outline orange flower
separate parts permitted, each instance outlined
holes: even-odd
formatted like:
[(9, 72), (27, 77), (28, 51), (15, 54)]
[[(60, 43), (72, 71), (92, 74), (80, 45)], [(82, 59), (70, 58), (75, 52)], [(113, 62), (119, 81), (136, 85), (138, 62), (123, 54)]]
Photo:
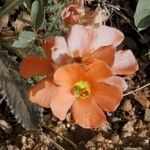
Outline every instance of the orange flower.
[(71, 4), (65, 8), (62, 12), (61, 15), (62, 19), (66, 24), (70, 25), (79, 24), (80, 23), (80, 19), (83, 15), (84, 17), (84, 9), (79, 6), (76, 4)]
[(52, 61), (51, 52), (51, 47), (55, 46), (54, 45), (54, 39), (55, 38), (51, 37), (47, 39), (46, 43), (42, 44), (44, 45), (42, 46), (45, 51), (46, 57), (47, 58), (43, 58), (38, 56), (28, 56), (27, 58), (23, 59), (23, 60), (20, 65), (20, 72), (21, 76), (27, 79), (31, 77), (45, 75), (51, 75), (54, 70), (53, 66), (52, 65), (53, 59)]
[[(28, 94), (29, 100), (43, 107), (51, 108), (53, 113), (57, 117), (61, 120), (64, 120), (69, 109), (72, 109), (74, 119), (76, 123), (85, 128), (96, 128), (100, 126), (107, 121), (103, 111), (114, 111), (117, 107), (121, 100), (123, 91), (127, 89), (127, 85), (125, 81), (120, 77), (115, 75), (126, 75), (134, 73), (138, 68), (137, 62), (133, 54), (130, 50), (121, 50), (116, 52), (116, 47), (121, 43), (125, 36), (117, 29), (105, 26), (102, 26), (98, 28), (85, 27), (80, 25), (74, 25), (71, 31), (67, 40), (63, 37), (57, 36), (48, 38), (47, 41), (43, 46), (47, 57), (43, 58), (35, 56), (30, 56), (24, 59), (21, 63), (21, 67), (20, 71), (21, 75), (25, 78), (29, 78), (38, 75), (47, 75), (47, 77), (42, 80), (30, 89)], [(54, 72), (55, 68), (58, 68), (55, 73)], [(53, 73), (55, 74), (53, 79), (52, 77)], [(65, 65), (66, 66), (58, 67), (61, 65)]]
[(53, 82), (50, 78), (46, 78), (35, 85), (29, 92), (29, 99), (33, 102), (42, 106), (50, 107), (54, 115), (60, 119), (60, 120), (64, 120), (69, 109), (71, 108), (74, 119), (76, 123), (85, 128), (96, 128), (102, 126), (106, 122), (106, 118), (103, 111), (107, 112), (115, 110), (119, 104), (122, 98), (122, 90), (116, 86), (105, 83), (104, 81), (108, 78), (112, 76), (111, 70), (107, 64), (101, 61), (90, 64), (85, 70), (81, 65), (76, 63), (63, 66), (57, 69), (54, 75)]
[[(111, 67), (114, 75), (126, 75), (133, 74), (138, 68), (137, 62), (131, 50), (120, 50), (116, 52), (116, 47), (123, 41), (124, 37), (123, 33), (118, 30), (114, 28), (105, 26), (101, 26), (97, 28), (87, 27), (85, 27), (81, 25), (74, 25), (72, 28), (67, 40), (63, 37), (57, 36), (55, 38), (55, 44), (53, 48), (52, 55), (53, 60), (58, 64), (64, 64), (73, 62), (77, 62), (88, 65), (89, 64), (95, 61), (101, 60)], [(127, 85), (125, 81), (121, 77), (117, 76), (113, 76), (107, 80), (107, 83), (117, 85), (123, 89), (124, 92), (127, 88)]]

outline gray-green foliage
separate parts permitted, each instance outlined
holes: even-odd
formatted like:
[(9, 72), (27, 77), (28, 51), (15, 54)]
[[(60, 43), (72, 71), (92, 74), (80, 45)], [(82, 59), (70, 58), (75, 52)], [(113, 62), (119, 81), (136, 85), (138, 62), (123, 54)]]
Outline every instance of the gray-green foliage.
[(139, 0), (137, 5), (135, 15), (134, 14), (135, 25), (137, 26), (139, 31), (144, 29), (150, 26), (150, 0)]
[(42, 3), (38, 1), (34, 1), (32, 4), (31, 13), (30, 17), (31, 15), (31, 22), (33, 26), (37, 29), (39, 29), (41, 26), (44, 20), (45, 15), (44, 11), (44, 7)]
[(29, 46), (31, 45), (29, 44), (32, 44), (36, 38), (37, 36), (37, 34), (33, 32), (28, 31), (24, 31), (22, 32), (21, 32), (18, 38), (18, 40), (14, 41), (13, 46), (17, 48), (25, 48)]
[[(10, 108), (11, 112), (12, 112), (19, 123), (21, 123), (22, 126), (27, 129), (33, 129), (38, 127), (38, 125), (42, 118), (43, 109), (32, 103), (28, 100), (26, 95), (28, 87), (30, 86), (26, 81), (19, 76), (18, 69), (18, 64), (15, 60), (14, 57), (8, 55), (6, 51), (2, 50), (0, 50), (0, 92), (3, 96), (4, 97), (2, 100), (5, 100)], [(3, 101), (0, 101), (0, 102), (1, 103)]]
[(60, 1), (62, 0), (58, 1), (57, 2), (54, 6), (51, 1), (48, 1), (48, 2), (45, 8), (45, 9), (47, 13), (51, 12), (49, 13), (54, 14), (47, 19), (49, 19), (48, 26), (48, 33), (47, 31), (46, 36), (48, 36), (54, 33), (55, 34), (59, 35), (62, 34), (62, 29), (64, 28), (61, 18), (61, 12), (63, 8), (65, 3), (64, 2), (66, 1)]

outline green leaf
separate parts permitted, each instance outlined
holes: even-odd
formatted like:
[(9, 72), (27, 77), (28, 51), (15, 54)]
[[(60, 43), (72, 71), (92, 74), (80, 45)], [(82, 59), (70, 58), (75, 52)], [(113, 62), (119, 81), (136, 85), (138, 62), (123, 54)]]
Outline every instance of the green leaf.
[(136, 11), (134, 16), (135, 24), (138, 28), (139, 30), (144, 29), (150, 26), (150, 0), (139, 0), (137, 6)]
[(31, 13), (31, 22), (36, 29), (40, 28), (44, 20), (44, 15), (45, 17), (44, 10), (44, 6), (40, 3), (38, 1), (34, 1), (32, 4)]
[(10, 108), (11, 112), (12, 112), (19, 123), (21, 123), (22, 126), (27, 129), (33, 129), (37, 128), (42, 118), (43, 110), (43, 109), (32, 103), (28, 100), (26, 96), (27, 90), (29, 87), (30, 86), (24, 79), (20, 78), (18, 71), (18, 63), (16, 62), (14, 57), (8, 55), (5, 50), (0, 50), (0, 92), (3, 96), (4, 97), (3, 100), (7, 102), (7, 104)]
[(27, 47), (36, 39), (37, 35), (36, 33), (28, 31), (24, 31), (20, 33), (18, 40), (14, 41), (13, 46), (17, 48), (26, 48)]

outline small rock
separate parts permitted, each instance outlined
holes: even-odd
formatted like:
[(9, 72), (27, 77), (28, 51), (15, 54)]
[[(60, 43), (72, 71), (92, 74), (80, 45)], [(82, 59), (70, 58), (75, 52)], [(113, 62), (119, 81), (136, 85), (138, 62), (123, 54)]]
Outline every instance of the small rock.
[(130, 121), (126, 123), (123, 128), (123, 131), (126, 132), (132, 133), (134, 130), (133, 126), (133, 122), (130, 122)]
[(68, 128), (70, 128), (71, 126), (68, 122), (66, 126)]
[(145, 139), (142, 144), (145, 145), (149, 145), (150, 141), (150, 140), (146, 139)]
[(40, 137), (43, 142), (47, 145), (49, 145), (51, 141), (51, 139), (47, 136), (45, 134), (41, 134)]
[(123, 137), (125, 138), (131, 136), (132, 136), (132, 134), (134, 130), (133, 126), (133, 122), (130, 121), (126, 123), (123, 128)]
[(143, 137), (142, 138), (146, 137), (146, 136), (148, 132), (147, 130), (144, 130), (139, 133), (139, 137)]
[(25, 143), (27, 138), (25, 137), (27, 136), (22, 136), (21, 142), (22, 142), (23, 145)]
[(104, 138), (100, 133), (97, 137), (96, 141), (100, 142), (104, 141)]
[(100, 128), (100, 130), (105, 131), (103, 132), (107, 132), (112, 129), (111, 128), (111, 127), (109, 123), (107, 122), (105, 125)]
[(94, 142), (90, 141), (88, 141), (86, 145), (84, 146), (88, 149), (95, 146)]
[(150, 122), (150, 109), (148, 108), (145, 109), (144, 121), (149, 122)]
[(9, 123), (4, 120), (0, 120), (0, 127), (5, 133), (10, 134), (12, 133), (12, 127)]
[(119, 135), (114, 135), (116, 134), (112, 135), (111, 139), (113, 143), (118, 143), (119, 139)]
[(128, 132), (124, 132), (126, 133), (123, 133), (123, 136), (124, 138), (132, 136), (132, 133)]
[(126, 100), (123, 105), (122, 110), (123, 110), (127, 112), (131, 111), (132, 109), (132, 105), (130, 100)]

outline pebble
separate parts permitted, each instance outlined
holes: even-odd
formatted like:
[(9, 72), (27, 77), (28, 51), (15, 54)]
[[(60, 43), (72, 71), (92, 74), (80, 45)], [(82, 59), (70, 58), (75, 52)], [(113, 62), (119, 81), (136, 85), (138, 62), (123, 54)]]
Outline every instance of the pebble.
[(118, 143), (119, 139), (119, 135), (117, 135), (113, 134), (111, 138), (111, 141), (114, 143)]
[(97, 136), (97, 141), (100, 142), (104, 141), (105, 138), (100, 134)]
[(10, 134), (12, 133), (12, 127), (9, 123), (4, 120), (0, 120), (0, 127), (5, 133)]
[(126, 123), (123, 128), (123, 131), (126, 132), (132, 133), (134, 130), (133, 126), (133, 122), (130, 121)]
[(128, 132), (124, 132), (126, 133), (122, 133), (124, 134), (122, 135), (124, 138), (132, 136), (132, 133)]
[(90, 141), (89, 140), (85, 146), (87, 149), (91, 148), (95, 146), (94, 142)]
[(150, 122), (150, 109), (148, 108), (145, 109), (144, 121), (149, 122)]
[(133, 122), (130, 121), (126, 123), (123, 128), (123, 137), (125, 138), (131, 136), (132, 136), (132, 134), (134, 130), (133, 126)]
[(131, 111), (132, 109), (132, 105), (130, 100), (126, 100), (123, 105), (122, 107), (122, 111), (123, 110), (127, 112)]

